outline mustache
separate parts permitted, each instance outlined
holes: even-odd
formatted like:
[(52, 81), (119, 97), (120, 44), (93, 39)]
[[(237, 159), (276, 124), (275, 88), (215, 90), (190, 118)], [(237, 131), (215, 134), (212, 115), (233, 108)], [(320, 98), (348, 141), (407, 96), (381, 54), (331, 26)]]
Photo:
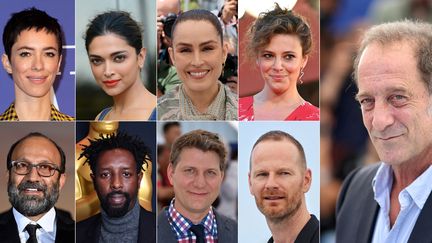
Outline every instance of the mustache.
[(129, 193), (128, 193), (121, 191), (113, 191), (109, 193), (105, 196), (108, 197), (112, 197), (116, 195), (121, 195), (127, 198), (128, 197), (130, 197)]
[(35, 189), (43, 191), (45, 191), (47, 190), (47, 186), (40, 183), (34, 182), (26, 181), (21, 183), (17, 186), (17, 188), (20, 192), (21, 191), (28, 189)]
[(262, 196), (266, 197), (269, 196), (285, 196), (286, 194), (285, 192), (278, 189), (265, 189), (262, 194)]

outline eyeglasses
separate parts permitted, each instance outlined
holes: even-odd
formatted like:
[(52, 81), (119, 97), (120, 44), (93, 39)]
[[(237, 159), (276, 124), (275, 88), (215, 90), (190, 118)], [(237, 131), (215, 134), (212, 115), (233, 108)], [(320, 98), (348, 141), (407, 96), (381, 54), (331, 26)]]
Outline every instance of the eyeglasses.
[(50, 177), (54, 175), (55, 171), (57, 171), (61, 172), (61, 171), (57, 165), (51, 163), (47, 163), (45, 162), (37, 164), (33, 164), (29, 162), (22, 160), (18, 160), (20, 161), (11, 161), (12, 169), (16, 174), (21, 175), (26, 175), (30, 173), (33, 167), (35, 167), (37, 171), (39, 176), (44, 177)]

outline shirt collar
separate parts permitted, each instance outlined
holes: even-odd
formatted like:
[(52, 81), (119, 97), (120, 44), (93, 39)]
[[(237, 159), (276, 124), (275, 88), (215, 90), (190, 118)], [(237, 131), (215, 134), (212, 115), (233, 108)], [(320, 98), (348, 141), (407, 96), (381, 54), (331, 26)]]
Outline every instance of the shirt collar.
[[(391, 187), (393, 183), (393, 171), (390, 165), (384, 164), (386, 163), (382, 163), (377, 171), (375, 176), (372, 181), (372, 185), (376, 201), (385, 212), (389, 212), (389, 200)], [(428, 197), (432, 190), (432, 166), (428, 166), (430, 167), (426, 170), (418, 177), (407, 187), (402, 190), (401, 194), (405, 191), (408, 193), (417, 206), (418, 208), (422, 209)]]
[(52, 208), (43, 216), (37, 221), (35, 222), (29, 219), (23, 215), (14, 208), (13, 209), (13, 214), (17, 224), (18, 228), (18, 232), (23, 232), (25, 231), (25, 227), (30, 223), (35, 224), (39, 224), (43, 230), (44, 231), (50, 233), (50, 232), (54, 232), (56, 213), (54, 208)]
[[(175, 197), (171, 202), (168, 209), (168, 216), (169, 220), (173, 227), (176, 232), (177, 235), (184, 236), (188, 235), (189, 228), (193, 225), (192, 221), (185, 217), (174, 208)], [(214, 230), (217, 230), (213, 227), (215, 219), (215, 215), (213, 210), (211, 206), (208, 213), (205, 217), (204, 217), (200, 223), (204, 226), (206, 232), (210, 232), (211, 235), (214, 235)]]

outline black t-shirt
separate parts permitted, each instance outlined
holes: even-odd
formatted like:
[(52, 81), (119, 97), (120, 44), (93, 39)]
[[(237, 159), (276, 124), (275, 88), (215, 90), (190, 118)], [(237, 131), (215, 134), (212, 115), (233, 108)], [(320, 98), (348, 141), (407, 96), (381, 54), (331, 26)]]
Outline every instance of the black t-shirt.
[[(295, 243), (319, 243), (319, 222), (315, 216), (311, 214), (311, 217), (300, 232), (295, 241)], [(273, 238), (272, 236), (268, 241), (267, 243), (274, 243)]]

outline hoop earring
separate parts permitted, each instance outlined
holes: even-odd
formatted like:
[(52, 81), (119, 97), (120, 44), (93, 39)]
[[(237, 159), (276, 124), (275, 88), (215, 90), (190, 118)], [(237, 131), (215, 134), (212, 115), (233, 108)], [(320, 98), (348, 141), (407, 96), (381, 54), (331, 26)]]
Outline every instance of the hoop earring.
[(300, 73), (298, 81), (299, 84), (303, 84), (303, 82), (302, 78), (304, 75), (303, 67), (300, 71)]

